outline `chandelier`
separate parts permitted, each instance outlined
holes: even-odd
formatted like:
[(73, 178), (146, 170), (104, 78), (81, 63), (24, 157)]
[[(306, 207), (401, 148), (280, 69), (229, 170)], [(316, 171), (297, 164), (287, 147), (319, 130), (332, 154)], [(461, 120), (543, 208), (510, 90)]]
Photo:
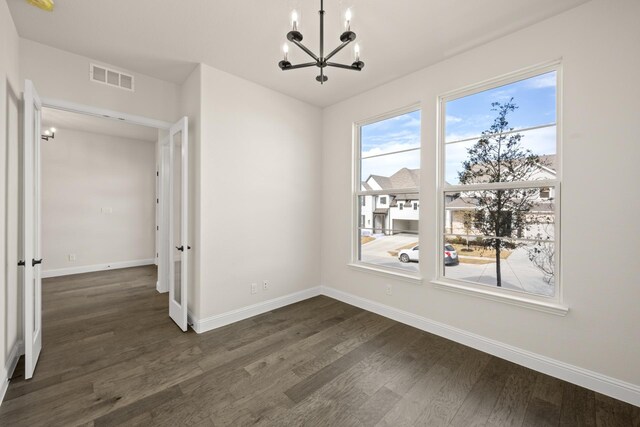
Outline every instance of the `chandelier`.
[(296, 11), (293, 11), (291, 16), (292, 26), (292, 30), (287, 33), (287, 39), (296, 45), (313, 59), (313, 62), (297, 64), (292, 64), (288, 59), (289, 46), (286, 42), (283, 46), (284, 59), (278, 63), (281, 70), (285, 71), (315, 66), (320, 68), (320, 73), (315, 79), (322, 84), (329, 79), (324, 73), (325, 67), (333, 67), (357, 71), (361, 71), (364, 66), (364, 62), (360, 61), (360, 50), (358, 44), (355, 44), (354, 49), (355, 60), (351, 65), (332, 62), (329, 60), (345, 47), (356, 39), (356, 34), (350, 29), (351, 21), (351, 12), (349, 8), (345, 15), (345, 30), (340, 37), (341, 44), (327, 55), (324, 54), (324, 16), (325, 12), (323, 6), (324, 0), (320, 0), (320, 38), (319, 55), (315, 54), (302, 43), (303, 38), (302, 34), (298, 30), (298, 17)]

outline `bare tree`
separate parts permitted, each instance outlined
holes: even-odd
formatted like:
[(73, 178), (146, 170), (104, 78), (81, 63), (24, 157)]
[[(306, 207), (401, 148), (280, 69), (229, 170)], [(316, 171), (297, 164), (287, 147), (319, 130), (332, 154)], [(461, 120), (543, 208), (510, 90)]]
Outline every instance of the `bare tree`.
[(465, 232), (466, 244), (466, 251), (469, 252), (471, 251), (469, 241), (469, 236), (473, 230), (474, 216), (475, 215), (471, 212), (465, 211), (463, 214), (463, 227)]
[(555, 245), (551, 242), (545, 242), (544, 240), (550, 241), (553, 237), (548, 227), (553, 227), (553, 223), (551, 217), (546, 217), (543, 224), (541, 224), (542, 230), (536, 234), (536, 239), (538, 239), (533, 245), (527, 248), (528, 258), (544, 275), (544, 280), (548, 285), (552, 285), (555, 273)]
[[(494, 183), (504, 183), (531, 180), (540, 162), (539, 157), (522, 146), (523, 135), (513, 131), (508, 122), (508, 115), (518, 108), (512, 97), (507, 103), (493, 102), (490, 109), (497, 114), (492, 125), (481, 134), (481, 138), (467, 150), (468, 156), (463, 165), (463, 170), (458, 173), (460, 184)], [(502, 286), (501, 269), (501, 252), (506, 246), (510, 238), (526, 227), (525, 215), (529, 212), (539, 191), (533, 188), (517, 188), (515, 189), (481, 190), (464, 192), (478, 205), (474, 215), (474, 227), (483, 235), (488, 237), (484, 240), (484, 245), (495, 249), (497, 287)]]

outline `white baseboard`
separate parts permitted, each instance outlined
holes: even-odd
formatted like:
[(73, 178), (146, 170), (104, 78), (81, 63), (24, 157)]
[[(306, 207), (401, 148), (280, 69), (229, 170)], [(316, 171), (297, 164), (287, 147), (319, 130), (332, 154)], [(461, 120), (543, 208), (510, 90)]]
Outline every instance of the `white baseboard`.
[(515, 347), (422, 317), (417, 315), (326, 286), (322, 286), (320, 293), (335, 299), (445, 338), (526, 367), (629, 403), (636, 406), (640, 406), (640, 386), (626, 382)]
[(17, 341), (14, 345), (10, 353), (6, 362), (6, 366), (2, 367), (2, 372), (0, 372), (0, 405), (4, 399), (6, 392), (8, 388), (10, 378), (11, 378), (19, 360), (20, 356), (24, 353), (22, 341)]
[(231, 311), (217, 315), (202, 319), (194, 319), (190, 312), (188, 316), (188, 321), (191, 326), (197, 333), (201, 333), (209, 331), (273, 310), (295, 303), (320, 295), (320, 287), (315, 287), (269, 300)]
[(125, 261), (118, 262), (99, 264), (94, 265), (73, 267), (42, 271), (42, 278), (46, 278), (63, 276), (76, 274), (93, 272), (116, 269), (140, 266), (155, 264), (155, 259), (145, 259), (141, 260)]

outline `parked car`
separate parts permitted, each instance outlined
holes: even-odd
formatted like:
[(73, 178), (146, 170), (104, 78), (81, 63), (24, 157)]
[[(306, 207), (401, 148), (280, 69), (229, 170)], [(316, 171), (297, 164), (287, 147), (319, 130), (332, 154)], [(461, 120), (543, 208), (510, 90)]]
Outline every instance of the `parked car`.
[(400, 251), (398, 255), (400, 261), (404, 263), (407, 263), (411, 261), (419, 261), (419, 247), (418, 245), (410, 249), (405, 249)]
[[(398, 255), (399, 261), (406, 263), (413, 261), (419, 262), (419, 245), (412, 248), (401, 250)], [(446, 266), (453, 265), (457, 265), (459, 262), (457, 252), (453, 246), (447, 243), (444, 248), (444, 262)]]
[(445, 266), (459, 265), (459, 260), (457, 252), (453, 246), (449, 244), (446, 244), (444, 248), (444, 262)]

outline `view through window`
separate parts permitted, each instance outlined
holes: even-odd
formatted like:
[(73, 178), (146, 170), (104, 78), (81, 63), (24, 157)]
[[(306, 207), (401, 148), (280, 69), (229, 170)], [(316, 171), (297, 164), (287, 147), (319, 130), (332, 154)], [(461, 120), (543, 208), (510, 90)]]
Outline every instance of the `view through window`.
[(442, 226), (444, 257), (442, 272), (445, 278), (549, 297), (556, 295), (558, 256), (556, 248), (558, 192), (557, 129), (557, 70), (550, 69), (540, 74), (487, 90), (481, 89), (465, 96), (443, 100), (444, 133), (441, 152), (444, 156), (444, 169), (441, 176)]
[[(360, 182), (355, 192), (356, 204), (360, 210), (358, 214), (359, 221), (357, 233), (357, 261), (385, 268), (398, 269), (417, 274), (419, 257), (418, 241), (419, 219), (420, 153), (420, 111), (416, 110), (394, 116), (359, 127), (359, 155), (355, 160), (360, 174)], [(413, 204), (414, 209), (403, 209)]]

